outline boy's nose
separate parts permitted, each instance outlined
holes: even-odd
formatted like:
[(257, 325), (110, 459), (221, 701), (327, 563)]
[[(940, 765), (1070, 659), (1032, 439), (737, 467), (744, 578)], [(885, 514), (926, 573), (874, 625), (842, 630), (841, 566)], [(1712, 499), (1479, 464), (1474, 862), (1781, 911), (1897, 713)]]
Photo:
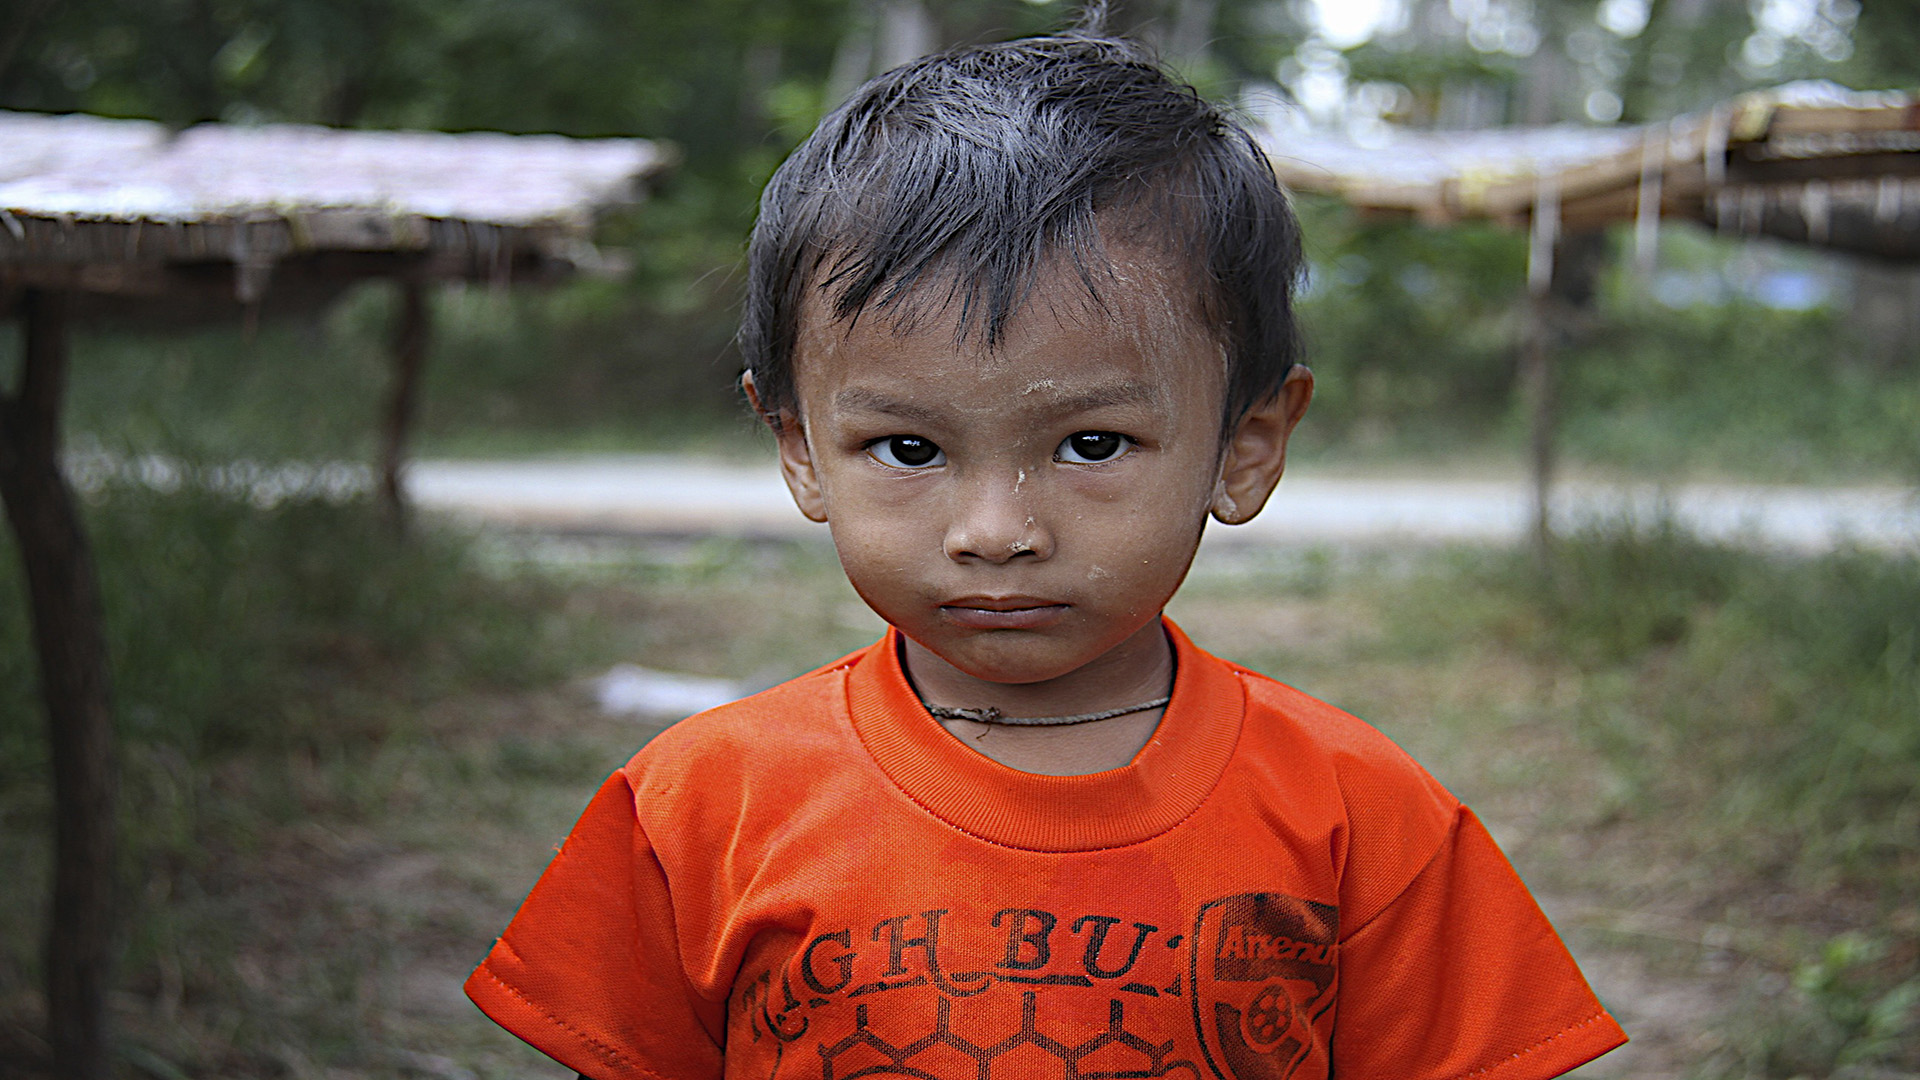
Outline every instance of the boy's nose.
[(962, 485), (945, 535), (945, 553), (957, 562), (973, 558), (1000, 565), (1022, 555), (1045, 560), (1053, 553), (1053, 536), (1039, 521), (1036, 498), (1020, 489), (1028, 483), (1024, 473), (1009, 478), (983, 477)]

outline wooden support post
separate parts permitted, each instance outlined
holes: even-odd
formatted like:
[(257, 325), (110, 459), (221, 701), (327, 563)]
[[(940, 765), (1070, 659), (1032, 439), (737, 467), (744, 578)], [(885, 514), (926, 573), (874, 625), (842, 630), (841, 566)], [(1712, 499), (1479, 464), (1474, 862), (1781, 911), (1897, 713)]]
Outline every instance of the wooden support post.
[[(1607, 257), (1607, 238), (1600, 231), (1560, 232), (1556, 226), (1545, 233), (1536, 225), (1530, 269), (1529, 320), (1518, 371), (1521, 395), (1528, 414), (1532, 507), (1532, 542), (1537, 557), (1545, 563), (1553, 537), (1551, 498), (1557, 466), (1556, 437), (1559, 385), (1558, 354), (1568, 342), (1578, 340), (1590, 325), (1601, 273)], [(1558, 214), (1555, 202), (1547, 202), (1548, 212)]]
[(400, 307), (395, 326), (393, 379), (390, 389), (381, 460), (381, 498), (396, 528), (405, 528), (407, 511), (403, 480), (409, 436), (418, 407), (419, 384), (430, 333), (429, 309), (424, 285), (417, 280), (403, 280), (400, 287)]
[(75, 500), (59, 468), (59, 427), (67, 361), (67, 294), (31, 289), (23, 295), (25, 359), (18, 392), (0, 396), (0, 494), (17, 541), (26, 578), (51, 750), (55, 812), (55, 870), (46, 944), (47, 1024), (56, 1075), (65, 1080), (102, 1080), (108, 1075), (110, 1054), (106, 1000), (114, 952), (115, 772), (107, 661), (98, 581)]
[(1555, 327), (1551, 296), (1558, 269), (1556, 255), (1560, 240), (1559, 188), (1556, 181), (1543, 172), (1538, 182), (1531, 219), (1528, 270), (1529, 316), (1519, 373), (1522, 392), (1528, 411), (1533, 510), (1532, 542), (1536, 558), (1545, 563), (1552, 537), (1551, 492), (1553, 476), (1554, 381)]
[(1556, 334), (1554, 305), (1550, 296), (1538, 295), (1530, 298), (1527, 341), (1522, 354), (1519, 373), (1522, 395), (1528, 417), (1532, 512), (1531, 540), (1536, 556), (1544, 561), (1552, 542), (1551, 498), (1556, 462), (1555, 451), (1556, 403)]

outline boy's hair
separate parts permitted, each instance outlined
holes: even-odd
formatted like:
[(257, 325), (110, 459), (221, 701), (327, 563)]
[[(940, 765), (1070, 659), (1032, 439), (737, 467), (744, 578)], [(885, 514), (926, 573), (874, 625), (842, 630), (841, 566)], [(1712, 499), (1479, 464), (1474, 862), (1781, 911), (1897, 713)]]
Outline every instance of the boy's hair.
[(961, 49), (912, 62), (869, 81), (829, 115), (773, 175), (763, 195), (749, 250), (749, 282), (739, 342), (767, 419), (797, 411), (792, 365), (800, 312), (810, 289), (819, 289), (835, 319), (853, 319), (873, 304), (906, 321), (958, 301), (958, 337), (979, 333), (991, 349), (1031, 291), (1043, 260), (1067, 256), (1097, 307), (1100, 222), (1184, 261), (1200, 295), (1197, 312), (1228, 351), (1227, 425), (1276, 393), (1299, 351), (1291, 300), (1302, 267), (1298, 229), (1285, 195), (1252, 137), (1192, 89), (1171, 79), (1139, 45), (1077, 29), (1052, 36)]

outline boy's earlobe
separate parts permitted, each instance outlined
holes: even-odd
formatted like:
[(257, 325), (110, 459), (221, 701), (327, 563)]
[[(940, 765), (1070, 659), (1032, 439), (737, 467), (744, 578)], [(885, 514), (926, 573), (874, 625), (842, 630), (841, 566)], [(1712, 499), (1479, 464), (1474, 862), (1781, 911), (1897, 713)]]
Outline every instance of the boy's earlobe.
[(1212, 516), (1223, 524), (1236, 525), (1249, 521), (1259, 513), (1277, 485), (1284, 470), (1287, 445), (1290, 435), (1310, 404), (1313, 391), (1313, 373), (1303, 364), (1294, 364), (1276, 395), (1252, 408), (1238, 422), (1228, 442), (1210, 509)]
[(740, 385), (754, 411), (768, 424), (776, 440), (782, 475), (798, 508), (810, 520), (823, 523), (827, 520), (824, 502), (803, 423), (791, 412), (784, 410), (772, 413), (763, 409), (751, 371), (742, 374)]

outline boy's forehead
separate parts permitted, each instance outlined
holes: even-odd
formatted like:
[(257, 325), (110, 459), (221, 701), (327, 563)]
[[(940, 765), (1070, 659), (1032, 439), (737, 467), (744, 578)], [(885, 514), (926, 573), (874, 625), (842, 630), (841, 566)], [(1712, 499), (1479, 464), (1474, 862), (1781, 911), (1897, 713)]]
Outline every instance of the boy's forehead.
[(1091, 294), (1071, 263), (1048, 268), (993, 348), (976, 333), (961, 339), (956, 304), (940, 308), (943, 292), (917, 309), (867, 311), (852, 319), (833, 320), (828, 299), (816, 295), (808, 306), (813, 317), (802, 321), (794, 355), (796, 402), (802, 417), (882, 415), (952, 433), (954, 425), (1006, 431), (1103, 409), (1111, 418), (1161, 416), (1183, 429), (1205, 427), (1208, 440), (1214, 438), (1227, 387), (1227, 348), (1196, 316), (1200, 304), (1166, 260), (1115, 257), (1097, 270)]
[(1064, 252), (1051, 252), (1038, 264), (1032, 286), (1003, 327), (999, 340), (989, 345), (963, 284), (950, 270), (895, 297), (841, 317), (835, 310), (836, 295), (832, 283), (811, 282), (798, 306), (794, 356), (795, 369), (804, 370), (809, 358), (885, 365), (900, 354), (941, 341), (954, 352), (972, 356), (985, 375), (1034, 350), (1058, 346), (1065, 339), (1122, 339), (1132, 346), (1127, 351), (1158, 363), (1191, 364), (1197, 342), (1207, 342), (1206, 362), (1225, 378), (1227, 354), (1223, 335), (1207, 320), (1207, 306), (1190, 267), (1163, 250), (1137, 243), (1109, 241), (1078, 263)]

